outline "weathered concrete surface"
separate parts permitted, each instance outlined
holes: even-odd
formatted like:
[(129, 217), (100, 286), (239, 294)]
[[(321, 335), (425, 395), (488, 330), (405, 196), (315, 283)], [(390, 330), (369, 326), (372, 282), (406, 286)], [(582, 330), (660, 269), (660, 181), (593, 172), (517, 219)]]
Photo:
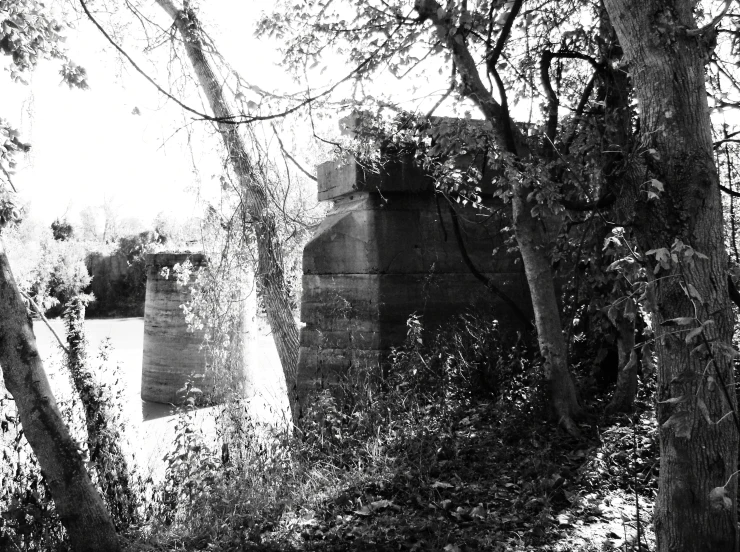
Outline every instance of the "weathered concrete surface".
[[(147, 280), (145, 309), (141, 398), (146, 401), (179, 404), (187, 397), (182, 390), (189, 381), (206, 394), (213, 388), (213, 380), (206, 370), (206, 352), (201, 347), (203, 340), (203, 331), (190, 332), (181, 306), (189, 299), (190, 289), (188, 285), (178, 286), (175, 276), (171, 273), (167, 279), (162, 274), (162, 268), (172, 269), (175, 264), (190, 260), (195, 270), (207, 263), (203, 254), (179, 253), (160, 253), (147, 255)], [(191, 282), (196, 278), (193, 272)]]
[[(408, 160), (387, 162), (379, 174), (366, 172), (352, 160), (326, 163), (318, 168), (319, 200), (334, 200), (334, 206), (304, 249), (301, 346), (298, 373), (299, 395), (304, 397), (311, 391), (381, 360), (393, 346), (401, 345), (406, 337), (408, 317), (415, 312), (422, 316), (426, 327), (437, 325), (472, 305), (489, 307), (504, 324), (522, 326), (511, 309), (472, 274), (463, 260), (446, 199), (435, 195), (433, 182)], [(522, 267), (514, 255), (507, 254), (501, 227), (509, 223), (485, 211), (462, 207), (458, 204), (456, 208), (466, 250), (477, 268), (528, 313), (531, 309), (527, 284)]]

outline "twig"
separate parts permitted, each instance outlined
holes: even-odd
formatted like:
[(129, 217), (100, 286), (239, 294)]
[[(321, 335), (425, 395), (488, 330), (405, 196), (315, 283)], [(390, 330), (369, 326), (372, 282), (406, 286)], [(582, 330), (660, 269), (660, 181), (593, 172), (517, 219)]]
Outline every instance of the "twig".
[(287, 150), (284, 145), (274, 124), (271, 124), (273, 130), (277, 139), (281, 150), (284, 155), (306, 176), (314, 181), (317, 181), (317, 177), (312, 174), (299, 163)]
[(66, 354), (70, 354), (69, 349), (66, 347), (56, 331), (51, 327), (50, 323), (43, 313), (41, 308), (37, 304), (30, 296), (21, 290), (19, 290), (21, 294), (32, 306), (36, 312), (40, 317), (54, 336)]
[(219, 117), (208, 115), (188, 106), (165, 90), (141, 68), (137, 64), (125, 50), (111, 37), (94, 17), (89, 10), (85, 0), (78, 0), (87, 16), (103, 35), (106, 39), (134, 68), (138, 72), (161, 93), (187, 111), (196, 115), (201, 119), (214, 122), (237, 125), (259, 121), (266, 121), (281, 118), (294, 113), (305, 107), (310, 107), (315, 102), (330, 95), (341, 85), (361, 73), (390, 42), (392, 38), (403, 25), (403, 21), (394, 28), (382, 44), (378, 45), (369, 55), (346, 75), (323, 91), (315, 96), (308, 96), (294, 106), (279, 112), (266, 115), (247, 115), (224, 117)]
[(0, 168), (5, 175), (9, 184), (14, 192), (17, 193), (17, 190), (8, 171), (1, 165), (0, 164)]
[(101, 33), (108, 42), (122, 55), (123, 55), (136, 71), (140, 74), (149, 82), (161, 93), (187, 111), (207, 120), (226, 122), (221, 119), (210, 116), (192, 108), (168, 92), (163, 88), (138, 65), (131, 57), (107, 32), (98, 21), (94, 18), (84, 0), (79, 0), (84, 12), (88, 18)]
[(452, 67), (452, 71), (450, 79), (451, 81), (449, 88), (443, 94), (439, 99), (427, 113), (425, 117), (429, 118), (433, 115), (436, 110), (449, 96), (453, 92), (455, 88), (456, 80), (455, 82), (456, 70), (456, 66), (453, 60)]
[(727, 481), (723, 486), (723, 487), (727, 487), (728, 483), (729, 484), (733, 477), (739, 473), (740, 473), (740, 470), (737, 470), (730, 475)]

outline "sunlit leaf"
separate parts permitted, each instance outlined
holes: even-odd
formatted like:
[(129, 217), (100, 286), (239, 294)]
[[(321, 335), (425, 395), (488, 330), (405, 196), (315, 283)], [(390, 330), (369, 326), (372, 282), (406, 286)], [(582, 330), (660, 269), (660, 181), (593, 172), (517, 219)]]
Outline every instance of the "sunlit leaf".
[(688, 325), (695, 321), (694, 317), (679, 317), (663, 321), (660, 325), (664, 327), (680, 326), (684, 325)]
[(709, 499), (711, 508), (714, 510), (732, 510), (732, 501), (728, 495), (727, 489), (723, 486), (713, 488), (710, 492)]

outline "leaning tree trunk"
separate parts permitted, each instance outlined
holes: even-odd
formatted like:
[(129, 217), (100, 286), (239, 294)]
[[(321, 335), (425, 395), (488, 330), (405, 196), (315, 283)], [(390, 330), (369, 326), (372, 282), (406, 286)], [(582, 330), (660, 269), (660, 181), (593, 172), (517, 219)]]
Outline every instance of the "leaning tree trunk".
[(299, 347), (299, 332), (292, 313), (284, 276), (284, 267), (281, 249), (277, 234), (275, 221), (269, 205), (267, 192), (256, 171), (236, 124), (225, 122), (232, 119), (232, 114), (223, 95), (223, 87), (215, 75), (203, 50), (199, 23), (192, 9), (177, 9), (170, 0), (157, 0), (157, 2), (173, 19), (203, 91), (215, 116), (219, 119), (217, 125), (227, 151), (229, 161), (244, 193), (244, 203), (247, 213), (252, 220), (258, 246), (258, 263), (256, 274), (262, 294), (262, 298), (284, 373), (293, 417), (298, 415), (296, 391), (296, 375)]
[(119, 551), (120, 547), (114, 526), (102, 500), (85, 469), (79, 446), (72, 438), (62, 419), (51, 390), (37, 349), (35, 337), (24, 305), (12, 274), (3, 246), (0, 241), (0, 353), (0, 362), (6, 387), (14, 399), (25, 435), (38, 460), (54, 500), (56, 511), (68, 534), (72, 549), (76, 552)]
[[(705, 40), (696, 31), (692, 0), (604, 0), (626, 56), (640, 110), (642, 166), (631, 166), (633, 193), (642, 195), (637, 203), (634, 230), (642, 251), (670, 249), (676, 239), (709, 258), (699, 258), (677, 242), (675, 260), (659, 251), (664, 267), (649, 285), (658, 364), (658, 401), (657, 416), (660, 429), (660, 469), (659, 492), (655, 508), (655, 525), (658, 551), (727, 552), (736, 550), (737, 449), (738, 445), (737, 417), (728, 411), (737, 409), (732, 364), (722, 348), (731, 344), (734, 321), (729, 301), (725, 271), (727, 263), (718, 177), (712, 154), (711, 129), (706, 95), (704, 65), (706, 59)], [(655, 179), (665, 188), (658, 199), (646, 199), (646, 186)], [(711, 321), (697, 337), (691, 337), (686, 330)], [(681, 317), (694, 317), (698, 320), (686, 326)], [(655, 256), (647, 256), (651, 269), (655, 264)]]
[[(568, 369), (567, 348), (560, 318), (559, 308), (549, 254), (549, 242), (547, 233), (543, 228), (546, 219), (551, 215), (545, 205), (538, 206), (527, 198), (532, 189), (524, 185), (525, 175), (520, 173), (523, 164), (536, 162), (524, 136), (514, 124), (506, 107), (498, 102), (482, 82), (477, 66), (466, 41), (467, 30), (453, 25), (446, 11), (437, 0), (416, 0), (415, 7), (421, 18), (432, 22), (453, 59), (462, 83), (461, 92), (476, 104), (492, 127), (492, 135), (499, 149), (509, 154), (512, 166), (511, 176), (512, 206), (515, 237), (522, 257), (526, 276), (531, 294), (540, 351), (545, 361), (545, 373), (550, 385), (551, 406), (560, 424), (571, 433), (578, 433), (574, 420), (581, 411), (574, 382)], [(518, 6), (508, 14), (512, 21), (518, 12)], [(539, 207), (541, 219), (532, 213), (534, 207)]]
[(552, 408), (560, 424), (573, 435), (578, 432), (573, 420), (581, 413), (576, 390), (569, 370), (566, 340), (563, 334), (560, 313), (551, 265), (546, 250), (547, 241), (542, 228), (542, 222), (531, 214), (532, 205), (527, 201), (528, 190), (519, 183), (515, 183), (512, 201), (513, 216), (516, 240), (520, 250), (532, 299), (539, 349), (545, 361), (545, 374), (549, 383)]

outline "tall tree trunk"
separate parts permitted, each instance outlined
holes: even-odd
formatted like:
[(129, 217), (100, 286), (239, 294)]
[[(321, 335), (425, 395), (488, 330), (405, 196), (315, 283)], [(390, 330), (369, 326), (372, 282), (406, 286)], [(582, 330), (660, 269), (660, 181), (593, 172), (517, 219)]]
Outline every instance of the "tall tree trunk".
[(630, 317), (621, 312), (617, 315), (617, 319), (612, 321), (617, 329), (618, 373), (615, 391), (606, 409), (607, 413), (624, 412), (632, 411), (637, 389), (637, 354), (635, 348), (635, 322), (636, 312)]
[[(532, 300), (538, 337), (539, 349), (545, 361), (545, 374), (550, 384), (551, 406), (560, 424), (571, 433), (577, 433), (577, 428), (573, 420), (581, 411), (575, 386), (568, 367), (567, 351), (549, 254), (549, 239), (544, 227), (546, 219), (556, 220), (545, 206), (532, 201), (528, 197), (532, 189), (524, 184), (525, 176), (511, 171), (512, 205), (515, 236), (521, 253)], [(501, 90), (502, 104), (497, 101), (483, 83), (468, 45), (464, 28), (454, 26), (437, 0), (416, 0), (415, 7), (421, 18), (430, 20), (436, 28), (439, 36), (451, 54), (462, 83), (461, 93), (474, 102), (492, 125), (493, 137), (499, 149), (511, 155), (513, 168), (521, 168), (521, 164), (536, 162), (525, 138), (512, 121), (505, 102), (505, 91)], [(510, 27), (523, 2), (513, 2), (506, 21)], [(495, 63), (488, 58), (489, 70), (495, 71)], [(537, 217), (531, 212), (536, 206), (541, 214)]]
[[(634, 89), (639, 103), (642, 162), (631, 166), (632, 186), (637, 201), (634, 231), (642, 250), (670, 248), (677, 238), (709, 258), (692, 262), (680, 253), (650, 284), (658, 361), (658, 414), (661, 450), (659, 493), (655, 507), (655, 526), (659, 551), (736, 551), (737, 431), (730, 414), (720, 423), (714, 423), (736, 406), (732, 365), (719, 344), (731, 344), (734, 321), (725, 278), (726, 260), (719, 182), (714, 160), (704, 74), (705, 40), (691, 33), (696, 28), (692, 0), (604, 0), (630, 68)], [(701, 322), (713, 321), (693, 342), (671, 319), (696, 316)], [(655, 179), (664, 185), (659, 200), (646, 198), (646, 183)], [(708, 362), (707, 350), (691, 351), (702, 343), (711, 345), (716, 363)], [(652, 269), (655, 258), (647, 257)]]
[(78, 295), (70, 299), (65, 306), (63, 318), (66, 327), (68, 348), (67, 365), (84, 410), (90, 457), (98, 474), (98, 481), (117, 529), (123, 529), (136, 522), (138, 501), (129, 481), (130, 470), (120, 444), (121, 436), (114, 424), (104, 393), (96, 381), (88, 366), (84, 325), (86, 299)]
[(513, 216), (516, 240), (520, 250), (532, 299), (539, 349), (545, 361), (545, 374), (550, 386), (551, 406), (559, 423), (572, 434), (578, 433), (574, 420), (580, 413), (577, 392), (568, 367), (567, 345), (562, 329), (560, 313), (551, 265), (547, 251), (547, 241), (541, 220), (532, 216), (532, 204), (526, 200), (529, 190), (520, 183), (513, 183), (514, 191), (512, 202)]
[(37, 349), (35, 337), (24, 305), (13, 277), (1, 240), (0, 243), (0, 359), (5, 385), (15, 401), (25, 435), (38, 460), (49, 486), (58, 515), (68, 534), (72, 549), (78, 552), (117, 551), (121, 550), (113, 523), (102, 500), (85, 469), (79, 446), (72, 438), (62, 419), (51, 390)]
[(201, 87), (216, 118), (223, 119), (216, 124), (225, 146), (231, 166), (238, 179), (244, 195), (244, 205), (249, 216), (252, 220), (257, 242), (258, 256), (257, 277), (267, 315), (284, 373), (293, 417), (298, 415), (296, 391), (296, 375), (299, 346), (299, 332), (292, 313), (284, 276), (284, 267), (281, 248), (277, 234), (275, 221), (269, 205), (267, 192), (250, 158), (237, 125), (222, 121), (232, 118), (232, 114), (224, 97), (222, 85), (214, 74), (209, 61), (203, 50), (200, 25), (193, 11), (189, 8), (179, 9), (169, 0), (156, 0), (172, 19), (180, 35)]

